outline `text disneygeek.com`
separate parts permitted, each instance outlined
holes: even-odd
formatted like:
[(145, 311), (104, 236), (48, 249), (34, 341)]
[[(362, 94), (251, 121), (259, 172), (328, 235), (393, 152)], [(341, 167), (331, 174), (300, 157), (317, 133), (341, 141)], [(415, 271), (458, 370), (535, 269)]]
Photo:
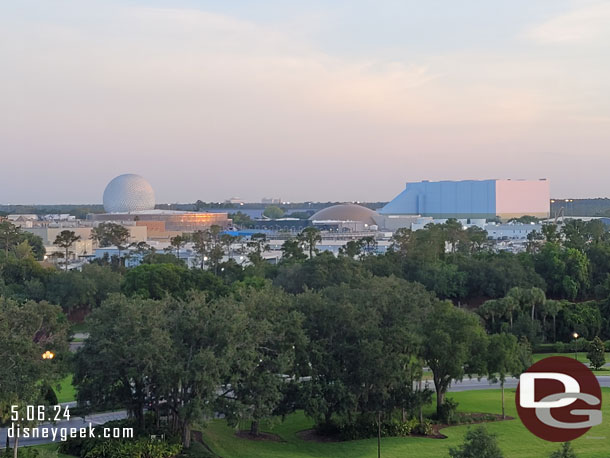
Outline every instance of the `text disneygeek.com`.
[(13, 424), (8, 430), (8, 437), (11, 438), (19, 437), (21, 439), (50, 439), (53, 441), (65, 441), (72, 438), (95, 438), (118, 439), (128, 439), (134, 437), (133, 428), (121, 428), (117, 427), (113, 428), (95, 426), (88, 422), (87, 426), (79, 427), (56, 427), (47, 425), (35, 427), (23, 427)]

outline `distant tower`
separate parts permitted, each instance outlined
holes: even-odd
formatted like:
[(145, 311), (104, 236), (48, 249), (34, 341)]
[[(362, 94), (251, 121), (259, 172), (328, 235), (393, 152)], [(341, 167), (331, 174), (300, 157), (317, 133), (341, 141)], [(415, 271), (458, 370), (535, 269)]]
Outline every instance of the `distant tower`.
[(146, 179), (138, 175), (132, 174), (123, 174), (110, 181), (106, 187), (103, 196), (103, 203), (105, 211), (109, 213), (118, 213), (151, 210), (155, 208), (155, 198), (153, 189)]

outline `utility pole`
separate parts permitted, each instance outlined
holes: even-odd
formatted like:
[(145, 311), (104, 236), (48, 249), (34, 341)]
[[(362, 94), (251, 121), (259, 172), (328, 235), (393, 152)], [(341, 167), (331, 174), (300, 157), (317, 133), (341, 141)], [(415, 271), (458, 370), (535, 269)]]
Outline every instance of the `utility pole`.
[(381, 411), (378, 411), (378, 458), (381, 458), (380, 446), (381, 432)]

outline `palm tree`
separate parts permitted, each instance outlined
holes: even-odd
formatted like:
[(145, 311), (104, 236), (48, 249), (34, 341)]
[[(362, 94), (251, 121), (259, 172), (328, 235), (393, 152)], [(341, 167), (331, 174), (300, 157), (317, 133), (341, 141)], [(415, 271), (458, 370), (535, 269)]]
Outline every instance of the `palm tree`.
[(535, 309), (537, 305), (542, 305), (546, 301), (546, 296), (543, 290), (539, 288), (534, 287), (527, 290), (527, 296), (528, 303), (531, 307), (531, 318), (534, 322)]
[(81, 237), (76, 235), (74, 231), (67, 230), (63, 230), (57, 235), (55, 240), (53, 244), (65, 250), (65, 270), (68, 270), (69, 257), (70, 249)]
[(545, 309), (548, 315), (552, 316), (553, 320), (553, 339), (556, 343), (556, 317), (562, 308), (562, 302), (555, 300), (546, 300), (544, 304)]
[(502, 299), (505, 314), (509, 319), (510, 324), (510, 328), (512, 329), (513, 323), (513, 315), (515, 310), (519, 307), (519, 303), (514, 297), (510, 296), (506, 296), (506, 297)]

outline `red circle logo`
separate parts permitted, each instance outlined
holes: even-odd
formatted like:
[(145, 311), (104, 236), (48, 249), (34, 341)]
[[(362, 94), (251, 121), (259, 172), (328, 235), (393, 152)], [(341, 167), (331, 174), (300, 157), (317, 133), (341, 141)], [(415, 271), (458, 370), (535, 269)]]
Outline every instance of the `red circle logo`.
[(555, 442), (564, 442), (573, 440), (583, 435), (592, 427), (601, 423), (601, 388), (595, 376), (589, 368), (574, 359), (566, 357), (548, 357), (534, 364), (521, 375), (515, 398), (517, 410), (520, 418), (529, 431), (545, 440)]

